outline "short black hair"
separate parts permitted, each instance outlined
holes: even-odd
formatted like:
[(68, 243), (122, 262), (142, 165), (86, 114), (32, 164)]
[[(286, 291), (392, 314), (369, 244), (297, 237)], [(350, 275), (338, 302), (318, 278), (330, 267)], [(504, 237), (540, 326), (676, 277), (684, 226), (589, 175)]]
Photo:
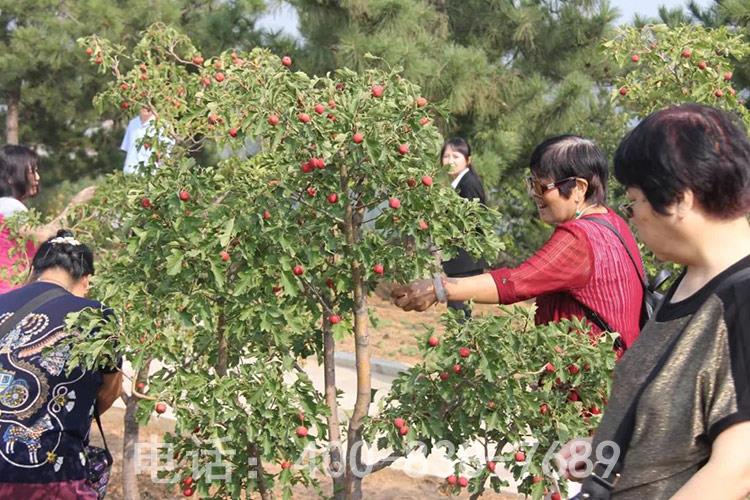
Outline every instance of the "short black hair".
[(622, 141), (616, 151), (614, 161), (616, 178), (623, 185), (640, 189), (656, 212), (667, 215), (667, 207), (680, 200), (685, 191), (692, 190), (703, 211), (716, 218), (730, 220), (750, 212), (750, 143), (743, 125), (730, 113), (708, 106), (696, 104), (685, 104), (664, 109), (653, 113), (640, 122)]
[[(445, 141), (441, 149), (440, 154), (440, 158), (441, 160), (446, 150), (449, 146), (453, 150), (463, 155), (467, 161), (467, 165), (470, 162), (471, 148), (468, 142), (464, 139), (460, 137), (454, 137)], [(468, 166), (471, 167), (470, 163)]]
[(93, 254), (90, 248), (84, 244), (77, 242), (63, 241), (66, 237), (74, 240), (73, 233), (67, 230), (59, 230), (55, 236), (45, 241), (38, 249), (32, 262), (33, 273), (31, 278), (36, 278), (45, 270), (57, 267), (65, 270), (76, 280), (94, 274)]
[(0, 148), (0, 196), (9, 197), (13, 197), (20, 199), (24, 197), (28, 191), (29, 185), (29, 179), (27, 173), (29, 166), (34, 172), (38, 165), (38, 155), (35, 151), (28, 147), (20, 145), (5, 145)]
[[(535, 147), (530, 158), (530, 170), (537, 178), (557, 181), (571, 177), (584, 179), (589, 183), (584, 200), (605, 205), (607, 198), (608, 163), (606, 157), (599, 147), (592, 141), (576, 135), (566, 134), (548, 138)], [(558, 188), (562, 197), (569, 198), (575, 184), (571, 183), (567, 185), (562, 185)]]

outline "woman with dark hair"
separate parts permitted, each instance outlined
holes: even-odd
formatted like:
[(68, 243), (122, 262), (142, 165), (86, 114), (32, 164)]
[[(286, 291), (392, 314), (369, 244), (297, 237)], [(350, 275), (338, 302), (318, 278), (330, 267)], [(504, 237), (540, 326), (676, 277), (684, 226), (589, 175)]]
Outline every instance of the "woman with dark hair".
[[(559, 457), (567, 477), (580, 479), (593, 471), (583, 485), (582, 498), (683, 499), (703, 498), (738, 499), (750, 495), (750, 294), (750, 226), (746, 217), (750, 209), (750, 142), (743, 128), (732, 115), (711, 107), (693, 104), (667, 108), (650, 115), (624, 138), (615, 154), (615, 176), (627, 189), (628, 202), (625, 208), (644, 243), (661, 259), (682, 264), (686, 268), (668, 292), (656, 315), (646, 324), (638, 340), (616, 366), (612, 393), (593, 442), (577, 439), (564, 447)], [(587, 459), (591, 449), (597, 450), (596, 461)]]
[[(471, 165), (471, 149), (469, 145), (463, 138), (455, 137), (446, 141), (442, 147), (440, 157), (443, 165), (447, 167), (447, 173), (452, 180), (451, 184), (461, 198), (472, 200), (476, 200), (484, 206), (486, 202), (486, 196), (481, 180)], [(443, 271), (447, 277), (455, 278), (473, 276), (483, 273), (488, 264), (482, 259), (477, 260), (473, 258), (463, 249), (459, 249), (458, 254), (452, 259), (442, 262)], [(447, 304), (449, 308), (463, 311), (466, 318), (471, 318), (471, 308), (463, 301), (457, 301), (449, 300)]]
[(528, 189), (542, 220), (556, 226), (552, 236), (533, 256), (516, 268), (500, 268), (474, 277), (456, 278), (437, 276), (433, 279), (421, 280), (393, 290), (392, 297), (397, 305), (405, 310), (425, 310), (437, 302), (471, 300), (481, 303), (510, 304), (536, 297), (536, 323), (541, 324), (570, 317), (587, 318), (592, 324), (592, 335), (597, 335), (604, 329), (620, 333), (625, 346), (629, 346), (638, 335), (643, 297), (642, 276), (643, 270), (637, 245), (626, 223), (606, 206), (607, 162), (603, 152), (591, 141), (574, 135), (563, 135), (548, 139), (537, 146), (531, 156)]
[(18, 242), (11, 239), (4, 223), (5, 219), (17, 213), (26, 211), (27, 208), (23, 202), (39, 193), (39, 188), (38, 155), (28, 147), (17, 145), (5, 145), (0, 150), (0, 293), (12, 288), (9, 278), (23, 271), (34, 254), (34, 244), (47, 239), (60, 229), (68, 212), (74, 207), (88, 201), (94, 195), (94, 187), (88, 187), (76, 194), (66, 208), (50, 222), (38, 227), (23, 227), (20, 234), (27, 240), (25, 248), (19, 248)]
[(0, 296), (0, 498), (97, 499), (97, 494), (86, 482), (87, 478), (85, 449), (93, 416), (105, 412), (120, 395), (122, 377), (116, 366), (90, 371), (78, 367), (70, 371), (66, 366), (71, 354), (69, 341), (83, 333), (67, 329), (65, 322), (67, 314), (90, 308), (101, 312), (103, 319), (111, 315), (100, 302), (85, 299), (94, 270), (93, 255), (90, 249), (75, 239), (69, 231), (59, 231), (56, 237), (49, 239), (40, 246), (34, 258), (30, 283)]

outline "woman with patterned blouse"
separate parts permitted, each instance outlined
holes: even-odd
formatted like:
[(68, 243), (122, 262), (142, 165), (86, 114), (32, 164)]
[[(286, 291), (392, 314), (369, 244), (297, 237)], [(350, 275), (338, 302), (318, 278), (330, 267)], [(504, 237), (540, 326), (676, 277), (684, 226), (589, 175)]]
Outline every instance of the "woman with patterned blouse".
[[(71, 233), (61, 230), (57, 236), (46, 241), (39, 248), (32, 263), (32, 280), (29, 284), (0, 296), (0, 325), (9, 321), (14, 325), (0, 340), (0, 498), (97, 499), (97, 493), (86, 484), (86, 458), (84, 453), (95, 408), (100, 414), (107, 410), (120, 395), (122, 378), (117, 368), (89, 371), (79, 367), (69, 372), (66, 365), (70, 355), (68, 338), (80, 334), (65, 327), (67, 314), (89, 308), (101, 311), (103, 318), (109, 315), (101, 303), (86, 299), (90, 277), (94, 272), (93, 255), (90, 249), (73, 238)], [(49, 299), (20, 318), (15, 317), (14, 313), (44, 294)]]

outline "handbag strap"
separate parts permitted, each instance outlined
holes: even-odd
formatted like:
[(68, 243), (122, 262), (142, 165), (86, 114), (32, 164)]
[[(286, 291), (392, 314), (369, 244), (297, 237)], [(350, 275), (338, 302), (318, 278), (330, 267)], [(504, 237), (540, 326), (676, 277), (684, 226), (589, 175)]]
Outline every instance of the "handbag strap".
[(110, 466), (113, 462), (113, 458), (107, 444), (105, 434), (103, 430), (103, 427), (101, 423), (100, 415), (98, 409), (96, 405), (96, 401), (94, 401), (94, 417), (101, 435), (104, 448), (108, 463)]
[[(664, 366), (682, 336), (681, 331), (668, 345), (634, 396), (623, 418), (617, 428), (612, 439), (619, 451), (619, 455), (615, 464), (607, 474), (597, 472), (597, 467), (603, 468), (605, 473), (608, 465), (597, 461), (594, 465), (591, 478), (597, 485), (609, 491), (613, 489), (617, 477), (622, 469), (635, 427), (637, 406), (641, 397), (646, 389)], [(735, 273), (720, 284), (714, 293), (742, 280), (750, 277), (750, 267)], [(605, 454), (613, 453), (615, 447), (606, 447), (601, 451)], [(607, 461), (611, 456), (602, 457)]]
[(12, 318), (18, 318), (16, 322), (8, 318), (0, 327), (0, 342), (17, 326), (20, 324), (27, 315), (46, 303), (60, 296), (67, 294), (68, 292), (62, 288), (56, 287), (37, 296), (25, 304), (20, 308), (13, 312)]
[(590, 216), (580, 220), (591, 221), (609, 229), (619, 239), (627, 253), (645, 290), (648, 290), (649, 286), (645, 276), (640, 270), (636, 260), (633, 254), (630, 250), (625, 240), (619, 231), (609, 222), (601, 218)]

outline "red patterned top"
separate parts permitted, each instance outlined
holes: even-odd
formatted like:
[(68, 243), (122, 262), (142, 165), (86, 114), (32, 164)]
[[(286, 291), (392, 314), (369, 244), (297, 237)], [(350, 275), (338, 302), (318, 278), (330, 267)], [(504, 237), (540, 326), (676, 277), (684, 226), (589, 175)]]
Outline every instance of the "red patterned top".
[[(584, 217), (557, 225), (552, 237), (531, 257), (516, 268), (501, 268), (490, 271), (497, 287), (501, 304), (510, 304), (536, 297), (537, 310), (535, 320), (537, 325), (572, 317), (586, 318), (585, 313), (574, 297), (594, 311), (609, 325), (621, 334), (626, 346), (630, 346), (639, 333), (639, 321), (642, 303), (643, 291), (640, 279), (623, 245), (611, 230)], [(638, 247), (626, 222), (609, 209), (606, 214), (593, 214), (588, 217), (600, 217), (613, 225), (625, 239), (631, 252), (637, 258), (639, 272), (644, 273)], [(601, 330), (592, 324), (592, 331), (597, 333)]]

